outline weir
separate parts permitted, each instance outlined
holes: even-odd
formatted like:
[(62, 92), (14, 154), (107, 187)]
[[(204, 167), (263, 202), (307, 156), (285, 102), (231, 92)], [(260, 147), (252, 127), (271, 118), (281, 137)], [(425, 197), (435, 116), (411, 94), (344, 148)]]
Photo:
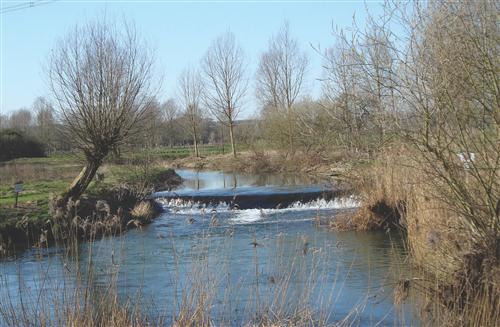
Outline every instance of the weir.
[(329, 201), (346, 194), (345, 190), (312, 185), (310, 186), (278, 187), (271, 187), (267, 186), (261, 187), (226, 189), (198, 190), (185, 190), (165, 192), (158, 192), (153, 195), (154, 198), (168, 200), (178, 199), (184, 201), (189, 201), (210, 206), (216, 206), (221, 203), (225, 203), (232, 209), (253, 209), (257, 208), (268, 209), (274, 209), (285, 208), (295, 203), (300, 202), (304, 203), (322, 199)]

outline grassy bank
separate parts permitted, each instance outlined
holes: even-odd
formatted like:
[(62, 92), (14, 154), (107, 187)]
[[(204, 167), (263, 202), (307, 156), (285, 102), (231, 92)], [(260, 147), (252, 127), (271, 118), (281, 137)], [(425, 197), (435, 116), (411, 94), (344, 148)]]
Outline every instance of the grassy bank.
[[(28, 206), (37, 202), (46, 202), (48, 193), (62, 193), (68, 185), (83, 167), (83, 159), (71, 154), (61, 154), (42, 158), (22, 158), (0, 163), (0, 207), (4, 208), (12, 206), (14, 202), (13, 184), (18, 181), (23, 181), (23, 190), (19, 196), (19, 207)], [(154, 183), (157, 188), (161, 186), (157, 179), (163, 169), (169, 166), (171, 161), (176, 159), (190, 157), (192, 153), (191, 147), (175, 147), (171, 148), (140, 149), (126, 152), (119, 157), (110, 157), (107, 161), (98, 171), (104, 175), (104, 184), (115, 185), (121, 183), (137, 184), (144, 182)], [(228, 153), (228, 145), (224, 148), (217, 146), (201, 146), (200, 151), (203, 156), (215, 155), (224, 152)], [(100, 185), (97, 183), (92, 183), (90, 189)]]
[[(112, 158), (99, 169), (99, 179), (92, 182), (84, 196), (78, 201), (71, 204), (74, 208), (70, 218), (67, 213), (58, 212), (51, 201), (64, 191), (83, 166), (80, 158), (70, 154), (39, 158), (21, 158), (2, 163), (0, 169), (0, 254), (6, 255), (12, 250), (21, 249), (32, 246), (41, 246), (58, 238), (68, 238), (70, 235), (55, 235), (62, 233), (65, 225), (75, 217), (81, 220), (78, 224), (81, 233), (90, 235), (78, 237), (86, 238), (109, 232), (116, 233), (124, 229), (136, 227), (148, 222), (159, 209), (152, 201), (146, 199), (147, 195), (156, 190), (172, 188), (179, 184), (180, 180), (155, 151), (149, 151), (147, 155), (143, 152), (136, 153), (128, 152), (119, 159)], [(23, 181), (23, 189), (18, 198), (18, 206), (14, 207), (15, 199), (13, 184), (19, 181)], [(98, 222), (101, 227), (90, 230), (90, 226), (94, 225)], [(177, 149), (172, 149), (169, 153), (175, 156)], [(98, 208), (98, 201), (103, 208)]]

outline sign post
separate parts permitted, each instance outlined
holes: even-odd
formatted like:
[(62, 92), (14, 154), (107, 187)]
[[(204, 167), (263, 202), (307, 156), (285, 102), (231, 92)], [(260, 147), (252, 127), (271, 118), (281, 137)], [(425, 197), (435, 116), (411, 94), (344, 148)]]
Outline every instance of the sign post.
[(22, 191), (23, 187), (23, 182), (21, 181), (17, 181), (14, 185), (15, 198), (15, 202), (14, 207), (16, 208), (18, 204), (18, 196), (21, 191)]

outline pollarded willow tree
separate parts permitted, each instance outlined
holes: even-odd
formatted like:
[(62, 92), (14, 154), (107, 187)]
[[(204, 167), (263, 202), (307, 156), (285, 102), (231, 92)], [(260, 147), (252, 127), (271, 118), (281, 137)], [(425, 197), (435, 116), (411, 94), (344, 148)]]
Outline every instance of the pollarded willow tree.
[(202, 122), (202, 113), (201, 102), (203, 94), (203, 84), (199, 72), (193, 70), (189, 68), (184, 70), (179, 79), (179, 99), (182, 104), (184, 111), (184, 115), (191, 135), (193, 139), (194, 152), (196, 157), (199, 157), (198, 143), (200, 135), (200, 126)]
[(139, 38), (134, 28), (127, 23), (119, 24), (107, 22), (103, 19), (98, 19), (81, 26), (77, 26), (57, 43), (50, 56), (48, 72), (51, 90), (58, 104), (58, 115), (64, 127), (64, 131), (75, 147), (83, 153), (86, 163), (80, 174), (75, 178), (64, 195), (64, 199), (77, 198), (86, 190), (106, 156), (138, 132), (152, 97), (152, 80), (154, 57), (149, 49)]
[(235, 37), (232, 33), (228, 32), (217, 38), (211, 45), (202, 61), (204, 74), (206, 79), (206, 91), (204, 94), (204, 102), (207, 107), (212, 113), (223, 125), (229, 129), (231, 143), (233, 156), (236, 157), (236, 152), (234, 136), (234, 129), (235, 121), (240, 111), (243, 98), (246, 92), (247, 84), (245, 80), (245, 66), (243, 50), (237, 43)]
[(261, 55), (257, 75), (257, 94), (266, 106), (270, 106), (276, 110), (285, 118), (286, 124), (286, 132), (291, 153), (294, 149), (294, 104), (303, 91), (303, 84), (306, 71), (308, 64), (308, 59), (306, 54), (300, 50), (297, 40), (292, 38), (289, 31), (289, 27), (286, 22), (277, 35), (271, 38), (269, 42), (269, 49)]

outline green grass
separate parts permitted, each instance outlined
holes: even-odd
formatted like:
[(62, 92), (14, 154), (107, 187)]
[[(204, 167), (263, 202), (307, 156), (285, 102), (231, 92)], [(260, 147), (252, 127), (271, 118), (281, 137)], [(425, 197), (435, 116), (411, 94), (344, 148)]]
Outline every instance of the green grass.
[(12, 207), (15, 202), (15, 196), (13, 188), (13, 184), (17, 181), (23, 181), (23, 189), (20, 193), (18, 199), (20, 206), (28, 204), (28, 208), (33, 202), (42, 201), (47, 201), (50, 193), (62, 193), (82, 167), (82, 164), (78, 162), (77, 158), (71, 155), (65, 154), (58, 155), (42, 158), (20, 158), (0, 164), (0, 206), (0, 210), (5, 211), (7, 207)]
[(49, 213), (48, 200), (49, 199), (45, 198), (32, 203), (28, 207), (25, 203), (16, 208), (10, 207), (0, 207), (0, 233), (1, 230), (10, 226), (14, 226), (25, 217), (30, 225), (42, 225), (48, 220), (52, 218)]
[[(31, 225), (42, 226), (50, 217), (48, 206), (50, 193), (55, 194), (63, 192), (82, 167), (77, 157), (69, 154), (60, 154), (43, 158), (19, 158), (6, 162), (0, 163), (0, 230), (12, 228), (22, 221)], [(14, 209), (15, 195), (13, 185), (17, 180), (23, 180), (23, 189), (18, 198), (18, 207)]]
[(55, 165), (60, 165), (66, 163), (74, 164), (78, 161), (78, 157), (72, 154), (66, 153), (60, 153), (62, 154), (57, 154), (46, 157), (36, 158), (19, 158), (11, 160), (4, 163), (14, 164), (12, 163), (23, 164), (32, 164)]
[[(51, 180), (49, 181), (39, 181), (24, 183), (23, 186), (23, 191), (19, 194), (18, 201), (20, 203), (34, 202), (47, 199), (50, 193), (61, 193), (68, 186), (70, 181), (66, 180)], [(0, 206), (10, 206), (14, 204), (15, 200), (15, 195), (12, 185), (2, 185), (0, 188)]]

